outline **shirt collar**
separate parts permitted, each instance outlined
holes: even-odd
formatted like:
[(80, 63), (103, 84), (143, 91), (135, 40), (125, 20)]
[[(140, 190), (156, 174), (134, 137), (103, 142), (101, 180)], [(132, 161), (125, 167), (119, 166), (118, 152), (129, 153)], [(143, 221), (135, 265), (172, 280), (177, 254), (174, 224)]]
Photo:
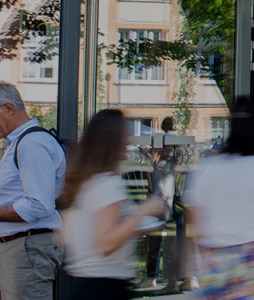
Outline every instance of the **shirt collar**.
[(15, 142), (22, 133), (27, 127), (34, 126), (39, 126), (39, 124), (37, 118), (34, 118), (30, 120), (21, 125), (13, 131), (5, 138), (6, 144), (7, 146), (11, 143)]

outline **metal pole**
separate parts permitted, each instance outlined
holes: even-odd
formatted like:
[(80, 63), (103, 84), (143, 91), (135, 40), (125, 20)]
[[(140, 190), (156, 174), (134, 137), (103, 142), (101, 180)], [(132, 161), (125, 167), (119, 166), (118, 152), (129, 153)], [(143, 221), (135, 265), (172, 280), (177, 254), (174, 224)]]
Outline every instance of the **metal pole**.
[(85, 51), (85, 55), (84, 64), (85, 72), (84, 95), (84, 128), (85, 128), (96, 111), (96, 99), (97, 77), (97, 52), (98, 30), (98, 22), (99, 4), (99, 0), (87, 0), (86, 7), (87, 14), (86, 15), (86, 30)]
[(237, 0), (237, 10), (236, 33), (236, 63), (235, 70), (236, 68), (235, 77), (235, 96), (242, 95), (250, 95), (251, 89), (251, 69), (252, 67), (250, 59), (251, 34), (251, 11), (250, 13), (251, 8), (252, 0)]
[[(77, 138), (78, 114), (78, 91), (79, 69), (79, 54), (80, 32), (80, 0), (61, 0), (60, 17), (60, 34), (59, 57), (58, 93), (57, 129), (59, 133), (59, 138), (69, 138), (76, 142)], [(53, 296), (54, 300), (65, 300), (69, 299), (70, 285), (70, 280), (66, 273), (61, 269), (58, 273), (57, 277), (53, 284), (54, 294)]]
[(76, 142), (77, 138), (78, 110), (78, 91), (79, 69), (79, 53), (80, 31), (80, 0), (61, 0), (60, 23), (60, 34), (59, 57), (58, 95), (58, 110), (57, 127), (60, 138), (69, 138)]

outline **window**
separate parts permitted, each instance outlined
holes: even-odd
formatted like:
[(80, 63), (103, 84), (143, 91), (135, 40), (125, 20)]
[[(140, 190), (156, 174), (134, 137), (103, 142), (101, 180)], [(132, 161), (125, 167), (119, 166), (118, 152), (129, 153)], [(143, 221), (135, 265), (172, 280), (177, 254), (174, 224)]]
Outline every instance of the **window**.
[[(48, 58), (48, 59), (38, 62), (38, 58), (42, 50), (47, 46), (46, 42), (49, 40), (52, 44), (58, 45), (58, 33), (53, 31), (49, 33), (54, 36), (41, 36), (38, 32), (32, 32), (32, 30), (29, 34), (30, 39), (25, 39), (23, 44), (21, 46), (21, 56), (20, 77), (21, 81), (30, 82), (36, 82), (57, 83), (58, 77), (58, 48), (52, 49)], [(57, 33), (57, 37), (53, 35)]]
[(219, 117), (212, 117), (210, 123), (210, 139), (211, 141), (215, 141), (218, 137), (219, 135), (224, 141), (224, 142), (228, 139), (230, 132), (230, 123), (228, 119), (229, 118)]
[[(125, 68), (119, 68), (118, 76), (120, 83), (124, 83), (147, 84), (165, 84), (165, 66), (166, 64), (164, 60), (159, 66), (154, 67), (147, 69), (140, 63), (134, 62), (134, 70), (129, 71), (127, 67)], [(126, 41), (131, 40), (135, 41), (140, 42), (142, 38), (147, 38), (153, 40), (162, 40), (162, 31), (158, 30), (124, 30), (120, 29), (119, 32), (119, 40), (123, 40)]]
[[(206, 64), (208, 64), (210, 67), (212, 72), (209, 74), (214, 75), (224, 73), (225, 73), (225, 56), (219, 52), (214, 52), (213, 54), (208, 51), (198, 51), (198, 53), (199, 57), (203, 58)], [(202, 75), (208, 75), (203, 72), (202, 71)]]
[(147, 119), (141, 118), (128, 118), (127, 120), (127, 124), (130, 136), (151, 136), (153, 133), (152, 123), (153, 123), (151, 118), (145, 118)]
[[(98, 24), (99, 32), (104, 34), (98, 34), (98, 46), (100, 50), (102, 44), (108, 46), (98, 53), (97, 76), (97, 98), (96, 106), (97, 110), (108, 107), (121, 109), (127, 119), (128, 133), (137, 144), (141, 141), (152, 141), (152, 147), (156, 146), (157, 134), (164, 135), (164, 151), (155, 147), (153, 158), (160, 157), (162, 166), (166, 159), (170, 158), (169, 162), (174, 162), (172, 147), (165, 145), (165, 141), (172, 141), (182, 153), (182, 166), (176, 165), (177, 176), (176, 181), (183, 187), (186, 170), (191, 169), (202, 158), (210, 153), (216, 139), (221, 135), (224, 145), (230, 133), (230, 125), (229, 121), (230, 111), (228, 106), (234, 93), (235, 31), (235, 1), (219, 1), (219, 5), (210, 5), (209, 1), (198, 0), (194, 1), (148, 0), (99, 0)], [(164, 255), (160, 260), (160, 267), (165, 278), (173, 274), (181, 278), (178, 265), (173, 271), (164, 250)], [(134, 174), (137, 178), (150, 179), (149, 173), (144, 173), (145, 166), (138, 162), (137, 158), (133, 161), (137, 166), (131, 166), (127, 163), (122, 165), (128, 170), (140, 170), (140, 172), (131, 172), (130, 177)], [(147, 259), (144, 239), (140, 239), (140, 259), (135, 268), (140, 270), (140, 265), (144, 266), (145, 270), (150, 267)], [(164, 60), (161, 65), (156, 66), (157, 59), (167, 58), (159, 55), (164, 48), (164, 41), (168, 42), (168, 51), (180, 60)], [(148, 38), (155, 41), (154, 46), (159, 48), (142, 48), (142, 38)], [(166, 235), (176, 235), (176, 230), (173, 230), (174, 220), (169, 227), (164, 229)], [(149, 62), (152, 68), (144, 68), (144, 56), (149, 57), (147, 66)], [(168, 249), (168, 239), (162, 239), (164, 249)], [(134, 61), (136, 63), (130, 72), (127, 63)], [(251, 1), (247, 1), (246, 8), (246, 14), (249, 18), (248, 25), (251, 20), (247, 10)], [(191, 136), (195, 137), (195, 145), (188, 145), (193, 140)], [(136, 149), (134, 144), (127, 149)], [(244, 49), (240, 47), (237, 56)], [(245, 70), (250, 70), (250, 62)], [(242, 36), (245, 31), (239, 31)], [(133, 46), (133, 51), (127, 48)], [(197, 60), (196, 56), (203, 57)]]

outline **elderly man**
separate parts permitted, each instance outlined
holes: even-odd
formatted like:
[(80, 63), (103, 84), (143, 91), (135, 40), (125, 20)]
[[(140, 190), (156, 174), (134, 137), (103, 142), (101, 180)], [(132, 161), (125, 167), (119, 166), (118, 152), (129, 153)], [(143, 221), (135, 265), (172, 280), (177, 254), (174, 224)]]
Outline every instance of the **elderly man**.
[(40, 300), (52, 300), (52, 284), (57, 270), (61, 265), (63, 254), (63, 249), (54, 245), (53, 240), (54, 232), (62, 226), (61, 218), (55, 207), (55, 199), (59, 197), (63, 186), (66, 165), (64, 152), (59, 144), (50, 134), (43, 132), (33, 132), (26, 135), (20, 142), (17, 148), (18, 168), (15, 164), (14, 159), (15, 146), (20, 135), (28, 128), (39, 125), (37, 119), (30, 119), (25, 110), (24, 104), (18, 91), (13, 85), (0, 81), (0, 138), (4, 138), (6, 142), (6, 149), (0, 164), (0, 287), (3, 300)]

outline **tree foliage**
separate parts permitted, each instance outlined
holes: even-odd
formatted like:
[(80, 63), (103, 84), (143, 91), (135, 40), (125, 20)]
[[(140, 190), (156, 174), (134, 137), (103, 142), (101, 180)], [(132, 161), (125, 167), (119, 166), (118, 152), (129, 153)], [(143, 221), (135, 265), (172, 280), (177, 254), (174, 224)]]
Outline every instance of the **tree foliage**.
[(187, 70), (186, 67), (180, 63), (178, 64), (179, 82), (180, 84), (178, 93), (175, 93), (174, 96), (176, 100), (176, 105), (174, 113), (174, 118), (175, 128), (176, 134), (181, 136), (186, 135), (188, 129), (190, 124), (191, 116), (191, 109), (190, 109), (192, 105), (191, 100), (191, 94), (190, 92), (192, 88), (191, 83), (191, 78), (193, 77), (193, 73)]
[[(198, 46), (203, 49), (207, 49), (212, 53), (219, 51), (224, 54), (226, 50), (232, 48), (233, 36), (235, 29), (234, 21), (235, 19), (235, 11), (234, 0), (179, 0), (184, 15), (181, 27), (181, 32), (178, 39), (172, 42), (162, 41), (154, 41), (146, 38), (142, 38), (138, 40), (120, 40), (117, 46), (113, 44), (108, 46), (108, 51), (107, 56), (109, 65), (115, 63), (118, 67), (127, 68), (131, 71), (137, 64), (141, 64), (145, 68), (149, 68), (160, 65), (163, 60), (174, 60), (179, 62), (189, 70), (197, 71), (197, 66), (202, 67), (198, 70), (205, 74), (215, 74), (214, 78), (222, 83), (221, 75), (218, 70), (214, 73), (215, 66), (210, 64), (201, 57), (197, 56)], [(228, 81), (226, 78), (224, 81)]]
[(210, 63), (208, 73), (203, 75), (215, 80), (218, 86), (222, 92), (224, 97), (227, 102), (231, 102), (232, 93), (232, 89), (234, 78), (234, 54), (232, 50), (234, 47), (235, 21), (235, 0), (179, 0), (185, 17), (182, 25), (181, 32), (184, 38), (190, 42), (197, 50), (206, 51), (212, 54), (220, 53), (221, 64), (220, 66)]
[[(127, 40), (121, 39), (117, 46), (113, 44), (108, 46), (108, 50), (107, 54), (108, 64), (115, 64), (121, 68), (126, 68), (130, 71), (134, 69), (136, 65), (140, 65), (145, 68), (149, 68), (160, 65), (163, 60), (172, 60), (181, 63), (182, 67), (186, 67), (187, 71), (191, 70), (199, 73), (201, 77), (208, 77), (215, 80), (222, 91), (226, 90), (225, 95), (227, 99), (230, 93), (228, 90), (232, 86), (233, 74), (232, 53), (228, 54), (233, 47), (235, 27), (235, 0), (179, 0), (182, 10), (183, 17), (182, 19), (179, 37), (174, 41), (167, 41), (151, 40), (146, 38), (142, 38), (138, 40)], [(221, 53), (221, 60), (223, 60), (223, 56), (229, 56), (224, 64), (225, 68), (219, 68), (213, 64), (205, 60), (203, 56), (198, 56), (198, 50), (205, 50), (212, 54), (219, 52)]]
[(194, 45), (199, 45), (206, 46), (214, 51), (219, 50), (222, 54), (231, 47), (232, 47), (233, 37), (235, 30), (235, 0), (178, 0), (186, 17), (182, 31), (182, 33), (186, 40), (190, 41)]
[(29, 111), (29, 116), (32, 118), (37, 118), (40, 125), (48, 130), (52, 128), (56, 128), (57, 116), (57, 105), (54, 104), (47, 113), (43, 114), (42, 110), (42, 106), (37, 104), (38, 105), (34, 105), (33, 103), (27, 103), (31, 108)]
[[(102, 70), (103, 59), (102, 52), (106, 47), (103, 42), (98, 45), (97, 52), (97, 80), (96, 85), (97, 83), (96, 98), (96, 107), (98, 111), (104, 108), (105, 107), (105, 103), (104, 102), (106, 93), (104, 83), (103, 85), (104, 79), (104, 74)], [(98, 30), (98, 35), (103, 36), (105, 34), (99, 31)]]
[(198, 57), (196, 52), (189, 47), (188, 46), (185, 41), (181, 39), (170, 42), (158, 40), (154, 41), (150, 39), (146, 38), (142, 38), (138, 40), (133, 40), (129, 39), (127, 41), (123, 39), (119, 40), (118, 46), (113, 44), (109, 45), (107, 54), (106, 55), (108, 59), (108, 64), (112, 64), (114, 63), (119, 67), (124, 68), (128, 68), (130, 72), (138, 64), (142, 65), (145, 68), (150, 68), (155, 66), (159, 66), (163, 60), (171, 60), (180, 62), (189, 70), (195, 71), (197, 67), (197, 62), (202, 61), (201, 68), (204, 69), (208, 67), (206, 61), (202, 58)]
[(43, 61), (50, 60), (54, 55), (58, 55), (58, 40), (57, 42), (46, 34), (50, 24), (50, 26), (59, 26), (60, 0), (48, 0), (35, 12), (27, 10), (24, 5), (19, 5), (17, 0), (0, 0), (0, 13), (4, 8), (16, 10), (16, 14), (9, 26), (8, 30), (5, 32), (0, 32), (0, 59), (12, 59), (16, 57), (16, 51), (18, 48), (19, 43), (23, 43), (26, 40), (30, 39), (31, 34), (41, 37), (41, 44), (39, 49), (35, 50), (29, 58), (30, 61), (39, 63)]
[(8, 9), (9, 9), (17, 3), (17, 0), (0, 0), (0, 12), (2, 11), (4, 7)]

